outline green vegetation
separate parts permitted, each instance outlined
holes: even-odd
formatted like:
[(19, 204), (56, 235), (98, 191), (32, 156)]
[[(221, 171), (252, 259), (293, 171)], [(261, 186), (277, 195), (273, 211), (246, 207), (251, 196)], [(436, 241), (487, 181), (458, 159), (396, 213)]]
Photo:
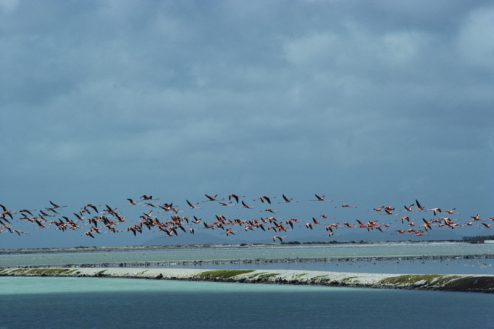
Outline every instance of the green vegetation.
[(494, 277), (464, 277), (462, 278), (458, 278), (447, 283), (443, 288), (447, 290), (464, 291), (469, 291), (467, 290), (476, 291), (494, 291)]
[(315, 276), (310, 279), (314, 280), (317, 280), (328, 279), (328, 276), (326, 275), (318, 275), (320, 276)]
[(443, 278), (445, 276), (432, 274), (430, 275), (404, 275), (393, 277), (387, 278), (380, 281), (382, 284), (405, 285), (415, 285), (424, 281), (426, 282), (424, 283), (431, 283), (431, 281), (436, 280), (440, 278)]
[(422, 286), (440, 290), (465, 291), (494, 291), (494, 277), (484, 276), (486, 277), (464, 277), (449, 275), (403, 275), (384, 279), (379, 282), (385, 285), (394, 285), (406, 287)]
[(451, 282), (460, 278), (461, 277), (452, 275), (450, 276), (443, 276), (435, 280), (434, 281), (433, 283), (434, 285), (443, 286)]
[(348, 284), (352, 282), (354, 278), (355, 279), (359, 279), (357, 278), (359, 277), (353, 276), (349, 277), (346, 277), (341, 280), (344, 284)]
[(71, 275), (74, 270), (72, 269), (50, 268), (28, 268), (26, 269), (16, 269), (12, 274), (17, 275), (21, 275), (42, 276), (58, 276)]
[(279, 275), (279, 273), (274, 273), (262, 272), (250, 276), (249, 279), (253, 279), (259, 281), (269, 281), (270, 278), (275, 277)]
[(298, 273), (300, 274), (296, 274), (293, 276), (295, 280), (306, 279), (307, 279), (307, 273)]
[(207, 271), (203, 272), (198, 275), (198, 278), (203, 279), (209, 280), (214, 279), (227, 279), (239, 275), (253, 272), (253, 270), (215, 270), (211, 271)]

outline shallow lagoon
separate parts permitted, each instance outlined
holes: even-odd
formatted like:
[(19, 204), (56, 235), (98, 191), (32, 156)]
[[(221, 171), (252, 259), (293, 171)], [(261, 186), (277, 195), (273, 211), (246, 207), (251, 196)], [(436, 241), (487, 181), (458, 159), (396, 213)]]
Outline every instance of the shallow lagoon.
[(5, 277), (0, 279), (0, 328), (182, 328), (392, 328), (489, 328), (494, 326), (494, 297), (489, 294), (342, 288), (303, 286), (256, 285), (248, 284), (120, 279), (80, 278), (37, 278)]
[(346, 261), (314, 262), (274, 263), (213, 264), (207, 263), (199, 265), (186, 265), (178, 264), (170, 267), (205, 269), (262, 269), (285, 270), (303, 270), (320, 271), (343, 272), (368, 273), (416, 274), (494, 274), (494, 259), (467, 259), (460, 258), (456, 259), (431, 260), (429, 259), (423, 260), (404, 260), (402, 259), (382, 260), (377, 261), (372, 259), (354, 259)]
[(124, 251), (100, 252), (45, 253), (23, 254), (0, 254), (0, 266), (47, 265), (121, 263), (144, 262), (164, 262), (186, 260), (190, 261), (219, 260), (285, 259), (304, 258), (383, 257), (414, 257), (482, 255), (494, 255), (494, 244), (444, 243), (383, 243), (379, 244), (360, 244), (297, 246), (230, 247), (194, 248)]

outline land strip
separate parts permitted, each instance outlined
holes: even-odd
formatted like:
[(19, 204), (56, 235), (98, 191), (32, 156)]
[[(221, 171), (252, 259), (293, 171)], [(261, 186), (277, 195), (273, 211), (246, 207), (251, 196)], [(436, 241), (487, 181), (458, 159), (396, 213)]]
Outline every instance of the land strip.
[(48, 268), (6, 268), (0, 269), (0, 276), (77, 277), (135, 278), (140, 279), (175, 280), (203, 281), (280, 284), (336, 286), (370, 288), (386, 288), (475, 292), (494, 293), (494, 275), (469, 275), (465, 274), (447, 275), (433, 274), (429, 275), (415, 274), (404, 275), (365, 273), (351, 273), (316, 271), (279, 270), (215, 270), (193, 269), (153, 269), (131, 268), (83, 268), (52, 267)]

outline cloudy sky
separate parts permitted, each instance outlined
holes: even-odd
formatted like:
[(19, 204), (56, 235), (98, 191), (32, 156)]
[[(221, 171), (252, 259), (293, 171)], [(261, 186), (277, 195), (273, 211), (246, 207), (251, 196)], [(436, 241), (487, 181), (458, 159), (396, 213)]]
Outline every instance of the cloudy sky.
[[(42, 207), (50, 200), (78, 207), (87, 202), (125, 204), (125, 197), (153, 194), (172, 201), (203, 198), (204, 193), (257, 195), (286, 193), (309, 200), (314, 192), (326, 194), (336, 200), (371, 207), (386, 204), (400, 205), (418, 197), (428, 205), (462, 209), (464, 218), (479, 211), (484, 216), (494, 216), (494, 6), (491, 1), (361, 1), (345, 0), (323, 1), (121, 1), (42, 1), (0, 0), (0, 202), (14, 209)], [(19, 245), (18, 240), (2, 233), (0, 247)], [(33, 228), (27, 241), (43, 244), (46, 238)], [(52, 234), (51, 243), (70, 244), (62, 234)]]

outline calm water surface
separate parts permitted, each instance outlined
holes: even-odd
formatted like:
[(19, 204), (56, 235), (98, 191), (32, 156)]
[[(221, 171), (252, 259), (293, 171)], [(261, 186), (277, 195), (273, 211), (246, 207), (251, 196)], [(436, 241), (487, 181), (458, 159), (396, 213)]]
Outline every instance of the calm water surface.
[[(291, 269), (337, 271), (348, 272), (395, 273), (399, 274), (410, 273), (477, 274), (494, 274), (494, 258), (468, 259), (463, 258), (410, 260), (398, 259), (376, 261), (368, 257), (405, 256), (454, 256), (477, 255), (494, 255), (494, 244), (440, 243), (422, 243), (408, 244), (404, 243), (396, 244), (388, 244), (304, 246), (250, 247), (227, 248), (173, 249), (129, 251), (61, 253), (15, 254), (6, 254), (0, 255), (0, 266), (49, 265), (118, 263), (130, 263), (130, 267), (137, 262), (168, 262), (165, 267), (200, 268)], [(314, 261), (297, 263), (290, 262), (222, 264), (207, 263), (195, 265), (176, 263), (172, 263), (176, 261), (245, 260), (262, 259), (279, 260), (301, 258), (340, 258), (348, 257), (348, 261), (340, 261), (318, 262)]]
[(410, 328), (494, 328), (494, 297), (488, 294), (339, 288), (216, 283), (84, 278), (0, 278), (0, 329), (29, 328), (210, 328), (218, 329), (229, 328), (377, 328), (383, 329)]
[(391, 256), (441, 256), (464, 255), (494, 255), (494, 244), (442, 243), (417, 243), (413, 244), (385, 244), (351, 245), (303, 246), (257, 247), (218, 248), (172, 249), (141, 251), (88, 252), (76, 253), (15, 254), (7, 255), (0, 255), (0, 266), (43, 265), (86, 264), (107, 263), (143, 262), (190, 260), (216, 260), (233, 259), (237, 260), (252, 259), (316, 258), (339, 257), (368, 257)]
[(382, 260), (378, 261), (370, 260), (356, 260), (341, 262), (314, 262), (292, 263), (272, 263), (250, 264), (219, 264), (185, 265), (167, 266), (169, 267), (203, 269), (268, 269), (291, 270), (304, 270), (363, 273), (384, 273), (407, 274), (415, 273), (420, 274), (494, 274), (494, 259), (449, 259), (447, 260)]

